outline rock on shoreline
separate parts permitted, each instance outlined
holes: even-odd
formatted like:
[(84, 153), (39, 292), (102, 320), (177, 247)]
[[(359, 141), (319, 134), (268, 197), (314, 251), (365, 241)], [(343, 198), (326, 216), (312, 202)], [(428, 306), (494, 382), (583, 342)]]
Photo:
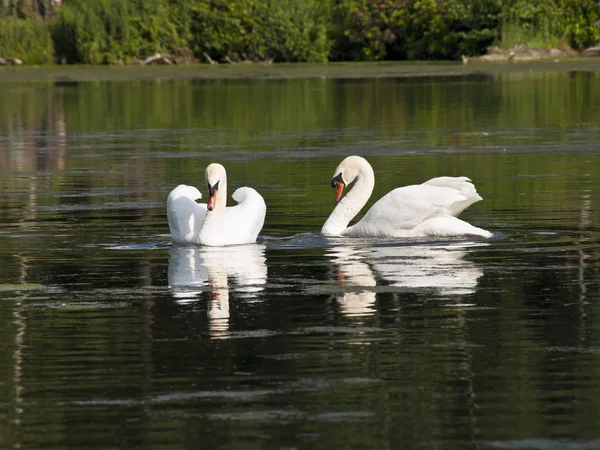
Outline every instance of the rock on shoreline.
[(579, 53), (571, 49), (548, 48), (532, 48), (525, 44), (517, 44), (511, 49), (501, 49), (495, 46), (489, 47), (486, 54), (478, 57), (470, 57), (462, 56), (463, 65), (471, 61), (500, 62), (525, 61), (531, 61), (549, 59), (556, 59), (583, 56), (600, 56), (600, 44), (589, 48)]

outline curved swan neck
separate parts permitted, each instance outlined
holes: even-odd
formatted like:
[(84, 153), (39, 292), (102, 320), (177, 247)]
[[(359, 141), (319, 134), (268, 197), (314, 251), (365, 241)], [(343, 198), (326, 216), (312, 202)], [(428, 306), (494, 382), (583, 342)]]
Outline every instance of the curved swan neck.
[(205, 175), (205, 179), (209, 192), (209, 198), (213, 192), (216, 197), (213, 211), (208, 211), (210, 214), (226, 208), (227, 196), (227, 174), (225, 169), (220, 163), (212, 163), (206, 168)]
[(199, 243), (204, 245), (215, 242), (217, 243), (213, 245), (220, 245), (223, 231), (223, 221), (225, 220), (227, 196), (227, 178), (225, 169), (221, 165), (215, 164), (211, 164), (207, 169), (206, 181), (208, 185), (215, 186), (218, 182), (218, 188), (216, 192), (215, 208), (211, 211), (207, 210), (198, 238)]
[(371, 195), (374, 188), (375, 180), (373, 169), (367, 161), (361, 158), (357, 168), (359, 173), (356, 176), (354, 186), (336, 206), (331, 214), (323, 226), (321, 232), (326, 235), (341, 235), (347, 227), (350, 221), (357, 215), (367, 202)]
[(224, 171), (219, 181), (219, 187), (216, 200), (215, 207), (215, 211), (222, 210), (226, 209), (227, 195), (227, 175)]

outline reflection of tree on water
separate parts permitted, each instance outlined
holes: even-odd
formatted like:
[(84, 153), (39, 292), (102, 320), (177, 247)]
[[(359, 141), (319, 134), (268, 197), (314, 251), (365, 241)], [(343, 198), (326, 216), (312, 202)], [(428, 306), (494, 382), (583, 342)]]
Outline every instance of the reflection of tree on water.
[[(22, 123), (22, 116), (15, 114), (9, 117), (15, 122), (0, 123), (0, 130), (8, 139), (0, 141), (0, 150), (6, 147), (6, 151), (0, 151), (0, 167), (13, 173), (24, 174), (22, 186), (12, 183), (6, 186), (10, 191), (20, 190), (24, 193), (18, 201), (14, 195), (7, 206), (19, 211), (17, 219), (12, 221), (16, 233), (26, 232), (32, 227), (37, 226), (38, 218), (39, 194), (46, 195), (50, 188), (52, 170), (61, 171), (65, 169), (67, 137), (64, 109), (63, 90), (56, 90), (56, 107), (47, 106), (39, 109), (40, 113), (35, 123)], [(14, 409), (13, 423), (17, 428), (15, 435), (19, 443), (20, 439), (19, 429), (24, 411), (23, 396), (23, 376), (24, 342), (26, 337), (27, 327), (25, 308), (26, 303), (23, 298), (17, 298), (13, 308), (13, 322), (16, 328), (13, 357)], [(11, 255), (15, 263), (4, 261), (2, 276), (4, 282), (12, 282), (24, 286), (38, 279), (30, 279), (30, 266), (36, 262), (26, 255), (27, 250), (22, 248), (19, 239), (6, 241), (15, 247)], [(11, 102), (8, 107), (14, 106)]]
[(327, 253), (337, 267), (337, 280), (343, 288), (364, 288), (364, 289), (341, 292), (336, 296), (342, 312), (347, 315), (365, 315), (375, 312), (376, 289), (372, 289), (378, 285), (390, 286), (412, 290), (423, 290), (432, 291), (442, 294), (469, 294), (475, 291), (478, 278), (482, 276), (482, 270), (464, 259), (466, 248), (488, 244), (462, 242), (438, 244), (430, 244), (373, 246), (368, 242), (361, 241), (350, 244), (340, 240), (343, 245), (336, 245), (330, 248)]
[(209, 325), (213, 337), (226, 337), (229, 327), (229, 299), (230, 291), (229, 278), (233, 279), (231, 290), (241, 297), (248, 299), (256, 298), (263, 289), (267, 281), (267, 270), (264, 245), (251, 244), (225, 247), (206, 247), (174, 246), (169, 250), (170, 256), (168, 275), (168, 282), (174, 296), (180, 302), (195, 301), (201, 293), (208, 290), (210, 297), (208, 309)]

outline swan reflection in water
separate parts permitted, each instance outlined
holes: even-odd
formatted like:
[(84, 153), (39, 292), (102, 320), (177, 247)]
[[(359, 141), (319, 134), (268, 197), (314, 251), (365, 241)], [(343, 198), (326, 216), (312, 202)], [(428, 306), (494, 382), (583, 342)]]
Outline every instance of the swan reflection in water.
[[(223, 247), (206, 247), (174, 246), (169, 251), (170, 257), (168, 273), (168, 282), (175, 298), (181, 303), (195, 301), (202, 292), (210, 291), (210, 298), (208, 309), (209, 325), (212, 336), (221, 338), (228, 337), (229, 323), (229, 299), (230, 289), (246, 299), (253, 299), (263, 290), (267, 281), (267, 270), (265, 254), (266, 245), (249, 244)], [(232, 279), (231, 287), (228, 279)]]
[(368, 254), (368, 250), (350, 246), (343, 245), (330, 248), (327, 254), (337, 266), (337, 281), (342, 287), (349, 288), (355, 287), (360, 288), (367, 288), (354, 291), (340, 292), (336, 297), (342, 314), (349, 316), (362, 316), (371, 314), (375, 312), (376, 293), (368, 288), (375, 287), (377, 283), (374, 274), (366, 260)]
[(349, 244), (341, 240), (332, 240), (332, 246), (326, 253), (337, 267), (337, 280), (340, 286), (351, 291), (340, 292), (336, 297), (342, 313), (348, 316), (364, 316), (375, 312), (376, 293), (374, 289), (378, 283), (411, 291), (421, 291), (425, 290), (443, 295), (463, 295), (475, 292), (478, 280), (484, 272), (473, 263), (464, 259), (469, 249), (488, 244), (480, 242), (456, 242), (437, 244), (399, 245), (395, 244), (376, 246), (358, 242)]

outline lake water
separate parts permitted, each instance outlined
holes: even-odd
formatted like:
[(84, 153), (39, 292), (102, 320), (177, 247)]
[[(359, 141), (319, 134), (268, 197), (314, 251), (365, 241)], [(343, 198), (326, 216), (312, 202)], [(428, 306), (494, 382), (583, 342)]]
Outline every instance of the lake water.
[[(479, 448), (600, 449), (600, 72), (554, 72), (399, 78), (184, 79), (24, 82), (0, 83), (0, 448), (282, 448)], [(460, 217), (496, 234), (490, 241), (438, 240), (325, 239), (318, 232), (335, 204), (330, 182), (335, 166), (350, 153), (365, 156), (375, 168), (376, 186), (369, 205), (393, 188), (444, 175), (471, 177), (484, 200), (467, 209)], [(212, 161), (227, 167), (230, 189), (250, 185), (263, 194), (269, 210), (257, 245), (220, 248), (172, 246), (166, 218), (166, 194), (179, 183), (197, 185), (205, 196), (204, 169)]]

